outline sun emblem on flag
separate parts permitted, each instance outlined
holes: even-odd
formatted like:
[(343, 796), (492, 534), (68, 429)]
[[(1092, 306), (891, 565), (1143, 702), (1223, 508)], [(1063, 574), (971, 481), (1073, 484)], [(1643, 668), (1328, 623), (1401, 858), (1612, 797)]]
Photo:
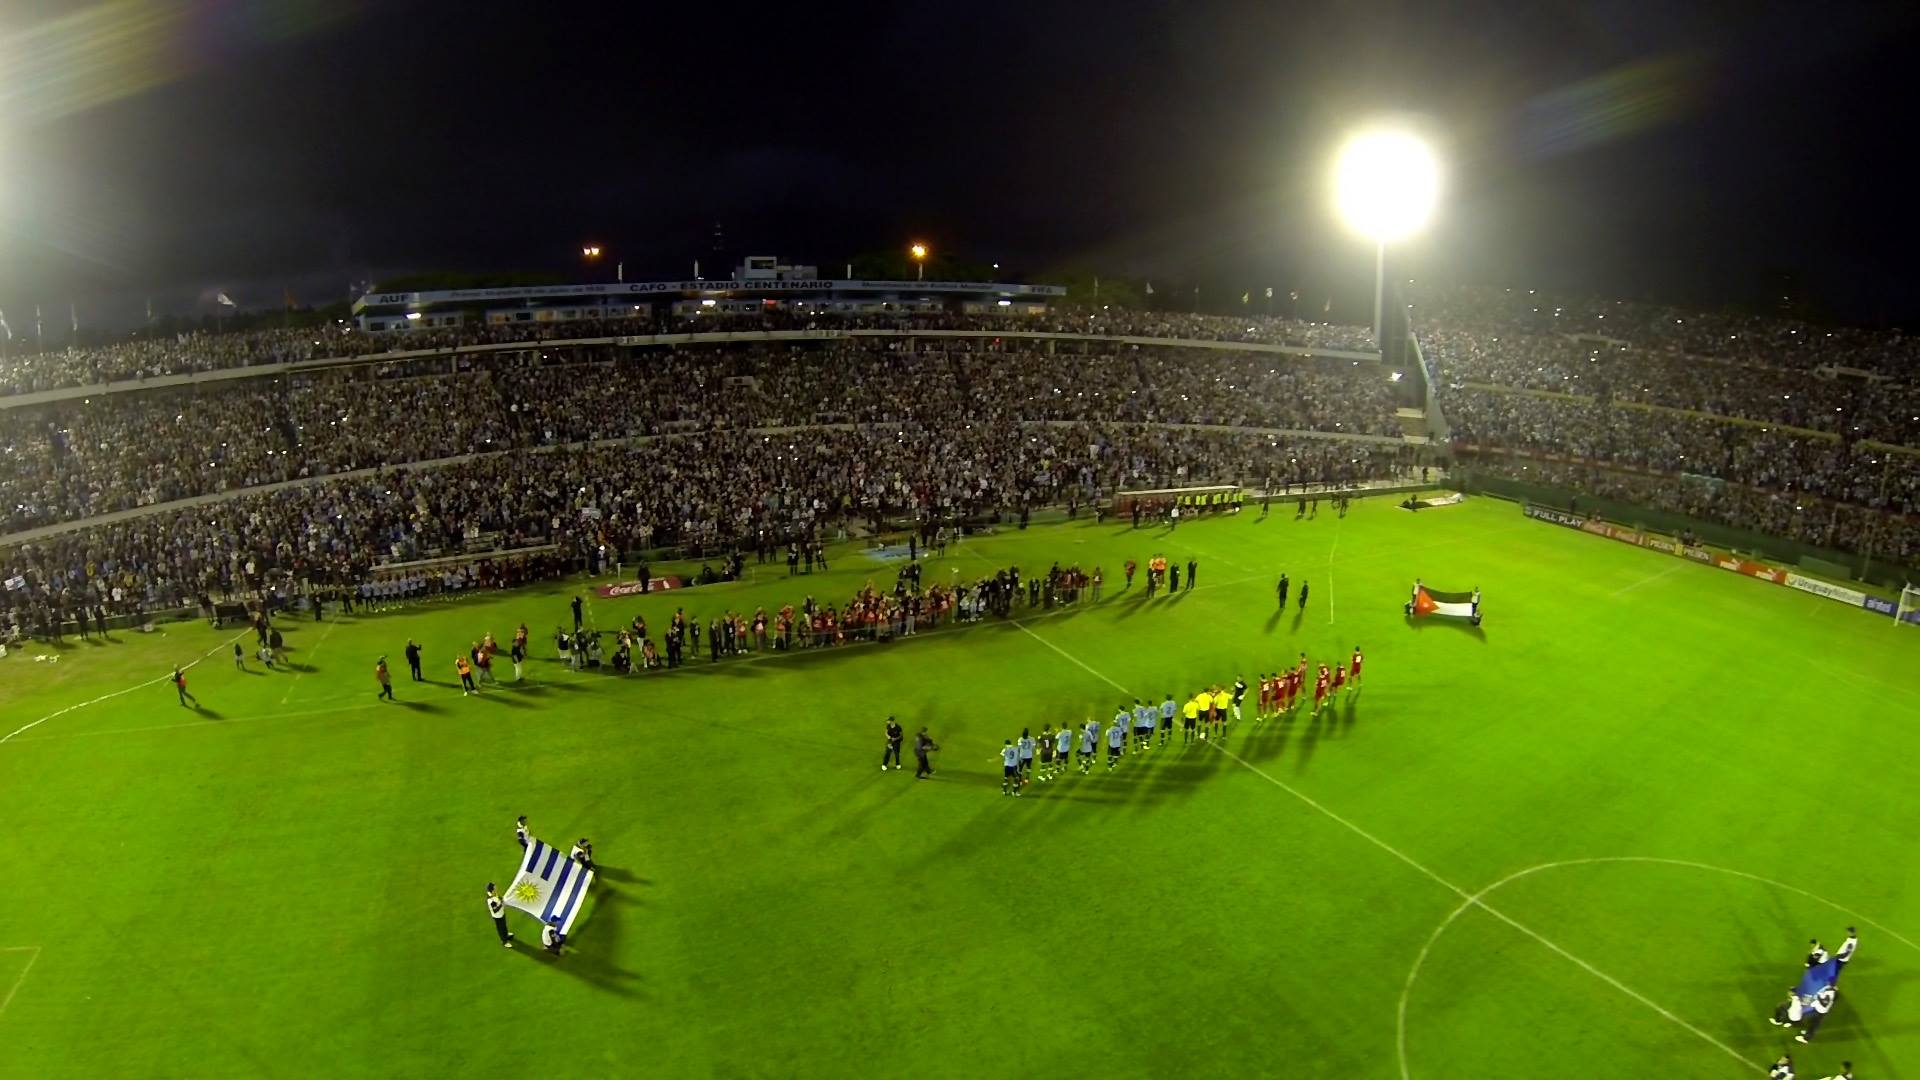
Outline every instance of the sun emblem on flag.
[(540, 889), (537, 881), (526, 879), (517, 882), (511, 887), (510, 891), (514, 899), (527, 903), (537, 902), (540, 898)]

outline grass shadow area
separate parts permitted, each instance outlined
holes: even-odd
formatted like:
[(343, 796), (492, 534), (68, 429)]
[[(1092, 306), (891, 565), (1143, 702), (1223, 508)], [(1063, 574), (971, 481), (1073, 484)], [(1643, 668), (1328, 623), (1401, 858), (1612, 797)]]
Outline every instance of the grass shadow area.
[(1482, 626), (1467, 620), (1452, 618), (1443, 618), (1439, 620), (1429, 618), (1413, 619), (1409, 620), (1416, 631), (1424, 632), (1431, 626), (1445, 627), (1465, 634), (1485, 645), (1487, 636)]

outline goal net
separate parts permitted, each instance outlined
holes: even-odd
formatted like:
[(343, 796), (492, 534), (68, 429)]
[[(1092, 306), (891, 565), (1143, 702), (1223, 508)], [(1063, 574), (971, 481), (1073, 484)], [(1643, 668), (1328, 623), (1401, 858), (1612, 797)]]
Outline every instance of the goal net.
[(1896, 625), (1920, 625), (1920, 587), (1909, 584), (1903, 587), (1896, 613)]

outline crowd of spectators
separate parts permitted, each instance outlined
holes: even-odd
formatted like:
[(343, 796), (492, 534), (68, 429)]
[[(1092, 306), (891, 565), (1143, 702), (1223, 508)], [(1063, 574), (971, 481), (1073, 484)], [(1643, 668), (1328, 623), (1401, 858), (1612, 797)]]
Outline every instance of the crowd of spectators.
[(1740, 314), (1688, 312), (1654, 305), (1551, 297), (1524, 290), (1450, 289), (1420, 293), (1413, 306), (1415, 329), (1456, 448), (1479, 454), (1482, 467), (1564, 482), (1580, 490), (1827, 546), (1913, 558), (1920, 529), (1920, 454), (1887, 449), (1920, 447), (1920, 343), (1899, 333), (1822, 327), (1795, 320)]
[(1384, 435), (1397, 431), (1390, 385), (1376, 366), (1335, 359), (1300, 360), (1226, 351), (1124, 346), (1113, 352), (1047, 351), (1030, 343), (926, 339), (942, 351), (909, 352), (903, 339), (842, 339), (793, 345), (556, 348), (471, 357), (453, 374), (445, 358), (322, 370), (297, 375), (91, 396), (0, 411), (0, 534), (227, 490), (474, 453), (701, 430), (873, 423), (1009, 425), (1024, 420), (1181, 423)]
[[(953, 520), (1048, 504), (1095, 505), (1119, 489), (1218, 483), (1346, 483), (1398, 473), (1418, 460), (1406, 445), (1323, 437), (1398, 434), (1395, 389), (1377, 364), (1132, 342), (983, 337), (851, 337), (661, 346), (556, 341), (693, 330), (914, 328), (1005, 330), (1365, 349), (1366, 330), (1282, 320), (1135, 312), (1055, 312), (1039, 316), (821, 316), (778, 310), (763, 314), (482, 326), (372, 338), (348, 329), (205, 336), (12, 358), (0, 368), (0, 393), (235, 366), (424, 348), (432, 355), (180, 387), (109, 393), (0, 410), (0, 535), (218, 492), (261, 488), (191, 509), (170, 509), (0, 548), (0, 610), (53, 603), (164, 606), (255, 589), (269, 572), (355, 582), (377, 566), (462, 551), (558, 544), (561, 559), (667, 546), (703, 552), (817, 533), (851, 518)], [(1920, 558), (1920, 456), (1877, 445), (1920, 447), (1920, 407), (1907, 338), (1740, 316), (1456, 289), (1417, 298), (1414, 325), (1456, 448), (1481, 468), (1829, 547)], [(459, 354), (457, 346), (524, 341), (526, 348)]]
[(489, 455), (434, 468), (325, 479), (66, 532), (0, 550), (0, 571), (24, 586), (0, 591), (0, 609), (106, 603), (114, 615), (135, 604), (149, 609), (256, 591), (268, 574), (291, 573), (309, 580), (355, 581), (375, 566), (461, 552), (557, 544), (567, 558), (587, 557), (603, 546), (625, 552), (673, 545), (694, 553), (811, 534), (849, 518), (955, 520), (1047, 504), (1090, 504), (1120, 488), (1180, 486), (1222, 482), (1355, 483), (1411, 469), (1417, 460), (1403, 445), (1149, 425), (1075, 423), (982, 424), (962, 416), (941, 423), (799, 429), (783, 433), (706, 431), (615, 445)]
[(848, 314), (772, 309), (756, 314), (720, 313), (683, 316), (648, 311), (626, 318), (539, 322), (487, 323), (400, 333), (369, 334), (343, 323), (319, 328), (141, 336), (99, 347), (42, 349), (14, 340), (0, 361), (0, 396), (252, 366), (431, 349), (449, 350), (478, 345), (677, 333), (731, 331), (892, 329), (1018, 331), (1239, 342), (1375, 352), (1369, 328), (1264, 316), (1226, 316), (1116, 309), (1091, 311), (1066, 309), (1039, 314), (980, 315), (951, 313)]
[(1920, 364), (1920, 338), (1893, 331), (1822, 325), (1794, 318), (1745, 312), (1703, 312), (1641, 302), (1551, 295), (1537, 290), (1451, 287), (1418, 289), (1412, 298), (1416, 328), (1449, 327), (1493, 334), (1586, 335), (1605, 338), (1637, 348), (1806, 371), (1825, 366), (1857, 369), (1909, 381)]
[(1628, 401), (1818, 430), (1897, 445), (1920, 445), (1920, 391), (1909, 383), (1885, 378), (1870, 379), (1664, 352), (1552, 335), (1464, 330), (1443, 326), (1420, 333), (1423, 354), (1444, 388), (1487, 383), (1618, 401)]

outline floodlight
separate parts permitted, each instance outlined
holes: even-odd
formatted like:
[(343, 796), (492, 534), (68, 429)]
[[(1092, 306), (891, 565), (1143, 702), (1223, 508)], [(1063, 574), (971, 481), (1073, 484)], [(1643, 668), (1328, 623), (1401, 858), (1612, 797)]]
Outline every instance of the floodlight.
[(1418, 232), (1427, 222), (1437, 201), (1440, 184), (1438, 164), (1426, 143), (1410, 133), (1392, 130), (1370, 130), (1351, 137), (1340, 150), (1335, 167), (1335, 203), (1344, 222), (1356, 232), (1382, 244), (1398, 241)]

